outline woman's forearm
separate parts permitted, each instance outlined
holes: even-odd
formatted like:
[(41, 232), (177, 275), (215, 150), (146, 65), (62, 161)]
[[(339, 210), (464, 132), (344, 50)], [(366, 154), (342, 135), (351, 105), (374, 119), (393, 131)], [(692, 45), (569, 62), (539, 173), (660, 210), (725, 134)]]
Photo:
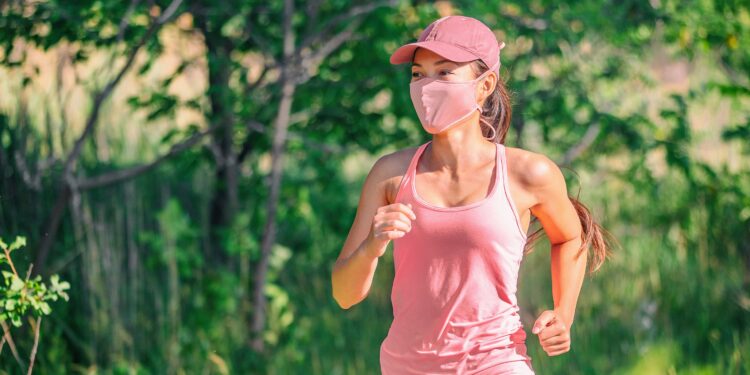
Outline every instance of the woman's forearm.
[(577, 301), (584, 279), (587, 260), (587, 254), (585, 249), (579, 251), (582, 241), (578, 236), (576, 239), (557, 244), (553, 244), (551, 250), (551, 265), (552, 287), (554, 303), (554, 309), (562, 314), (566, 324), (569, 328), (573, 323)]
[(368, 239), (362, 242), (358, 248), (346, 258), (338, 260), (334, 265), (332, 273), (332, 286), (334, 298), (342, 308), (347, 309), (363, 300), (367, 295), (370, 289), (375, 271), (378, 263), (379, 257), (371, 255), (377, 252), (369, 248), (372, 246), (378, 246)]

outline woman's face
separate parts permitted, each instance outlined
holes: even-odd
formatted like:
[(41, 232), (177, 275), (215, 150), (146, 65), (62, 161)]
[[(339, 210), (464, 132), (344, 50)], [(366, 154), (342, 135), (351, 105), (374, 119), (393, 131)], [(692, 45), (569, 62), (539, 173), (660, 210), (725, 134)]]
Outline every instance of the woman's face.
[[(455, 62), (447, 59), (425, 48), (417, 48), (411, 66), (411, 83), (427, 77), (433, 77), (440, 80), (451, 81), (468, 81), (476, 79), (477, 75), (471, 67), (472, 61), (462, 62)], [(495, 87), (497, 79), (496, 73), (492, 72), (481, 81), (477, 86), (476, 96), (479, 98), (479, 102), (483, 105), (485, 98), (491, 94)]]
[(425, 77), (434, 77), (442, 80), (451, 81), (468, 81), (476, 78), (470, 66), (471, 62), (456, 62), (448, 60), (437, 54), (427, 49), (421, 48), (417, 48), (416, 53), (414, 56), (411, 67), (411, 82), (417, 81)]

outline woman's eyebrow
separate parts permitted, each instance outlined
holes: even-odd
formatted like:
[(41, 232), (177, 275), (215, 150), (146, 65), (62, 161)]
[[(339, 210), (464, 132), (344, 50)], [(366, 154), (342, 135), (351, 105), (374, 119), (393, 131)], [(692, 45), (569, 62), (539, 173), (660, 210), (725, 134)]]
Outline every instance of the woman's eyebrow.
[[(439, 65), (445, 63), (450, 63), (455, 64), (455, 62), (450, 60), (443, 59), (436, 61), (435, 65)], [(420, 67), (423, 66), (417, 63), (412, 63), (412, 66), (418, 66)]]

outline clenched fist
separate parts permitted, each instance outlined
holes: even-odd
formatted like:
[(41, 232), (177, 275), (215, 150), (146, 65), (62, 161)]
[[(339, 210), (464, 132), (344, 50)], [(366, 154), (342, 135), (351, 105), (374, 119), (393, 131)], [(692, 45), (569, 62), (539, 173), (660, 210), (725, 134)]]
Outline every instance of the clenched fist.
[(537, 334), (541, 345), (547, 354), (551, 356), (562, 354), (570, 350), (570, 336), (568, 327), (560, 313), (554, 310), (546, 310), (539, 315), (532, 329), (532, 333)]
[(379, 207), (374, 217), (369, 237), (369, 240), (374, 242), (377, 245), (372, 247), (377, 252), (373, 256), (381, 257), (384, 253), (390, 240), (402, 237), (411, 230), (411, 221), (416, 220), (416, 216), (412, 210), (411, 204), (396, 203)]

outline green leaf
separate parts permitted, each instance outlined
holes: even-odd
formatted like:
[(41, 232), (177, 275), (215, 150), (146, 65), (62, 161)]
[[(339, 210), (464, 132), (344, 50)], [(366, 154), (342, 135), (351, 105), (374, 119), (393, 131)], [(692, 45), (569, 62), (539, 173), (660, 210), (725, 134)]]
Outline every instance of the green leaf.
[(51, 313), (51, 309), (48, 303), (47, 302), (43, 302), (40, 304), (40, 308), (43, 314), (48, 315)]
[(10, 286), (10, 290), (13, 291), (19, 291), (23, 288), (24, 284), (24, 281), (18, 277), (14, 275), (13, 274), (12, 282)]
[(59, 294), (64, 294), (63, 290), (66, 290), (70, 288), (70, 284), (68, 282), (64, 281), (60, 282), (59, 276), (60, 275), (56, 274), (50, 277), (50, 279), (51, 285), (49, 289), (54, 293)]
[(9, 246), (9, 251), (12, 251), (26, 245), (26, 238), (22, 236), (17, 236), (13, 243)]

